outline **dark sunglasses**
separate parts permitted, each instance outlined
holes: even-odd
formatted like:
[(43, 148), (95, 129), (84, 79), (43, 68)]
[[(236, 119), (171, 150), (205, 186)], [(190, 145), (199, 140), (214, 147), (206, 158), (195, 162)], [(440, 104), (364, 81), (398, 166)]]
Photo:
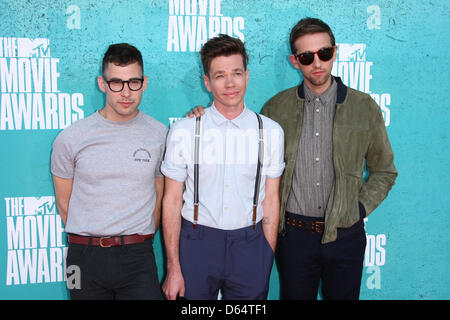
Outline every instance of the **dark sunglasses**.
[(296, 55), (300, 64), (305, 65), (309, 65), (314, 62), (315, 55), (316, 53), (321, 61), (329, 61), (333, 56), (335, 47), (333, 45), (332, 47), (322, 48), (319, 50), (315, 52), (307, 51)]

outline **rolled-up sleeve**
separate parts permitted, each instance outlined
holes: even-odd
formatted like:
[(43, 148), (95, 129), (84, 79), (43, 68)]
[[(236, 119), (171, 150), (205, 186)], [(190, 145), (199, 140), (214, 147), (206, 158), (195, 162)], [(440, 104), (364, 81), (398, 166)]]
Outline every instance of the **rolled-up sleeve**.
[(277, 178), (281, 176), (285, 167), (284, 156), (284, 133), (281, 127), (277, 123), (276, 126), (269, 129), (265, 131), (265, 146), (267, 149), (266, 155), (268, 160), (264, 160), (263, 174), (270, 178)]
[(180, 126), (175, 123), (170, 130), (167, 137), (165, 155), (161, 165), (161, 171), (164, 176), (179, 182), (185, 182), (187, 176), (188, 160), (191, 156), (190, 148), (191, 146), (192, 136), (190, 131)]

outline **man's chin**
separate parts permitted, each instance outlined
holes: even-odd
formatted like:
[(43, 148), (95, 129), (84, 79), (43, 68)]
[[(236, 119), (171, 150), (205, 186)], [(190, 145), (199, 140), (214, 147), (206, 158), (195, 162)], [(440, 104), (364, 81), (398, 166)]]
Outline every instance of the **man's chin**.
[(137, 115), (137, 113), (140, 111), (136, 108), (137, 109), (125, 109), (125, 111), (122, 107), (120, 110), (116, 110), (116, 115), (120, 118), (126, 119), (130, 119)]
[(328, 75), (323, 77), (318, 78), (310, 77), (306, 79), (312, 86), (316, 87), (320, 87), (326, 85), (329, 80), (330, 80), (331, 76), (332, 75)]

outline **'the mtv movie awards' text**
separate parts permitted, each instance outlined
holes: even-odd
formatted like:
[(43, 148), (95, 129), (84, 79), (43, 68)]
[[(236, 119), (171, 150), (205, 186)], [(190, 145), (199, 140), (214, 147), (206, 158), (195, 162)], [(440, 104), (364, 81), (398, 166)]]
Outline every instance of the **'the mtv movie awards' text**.
[(60, 59), (51, 57), (50, 46), (50, 40), (45, 38), (32, 39), (24, 38), (0, 38), (0, 88), (1, 92), (0, 111), (0, 130), (29, 130), (62, 129), (68, 126), (77, 120), (84, 118), (84, 111), (79, 107), (84, 105), (84, 99), (82, 93), (63, 93), (58, 90), (58, 79), (61, 75), (58, 71), (58, 66)]
[(55, 198), (51, 196), (37, 198), (35, 197), (10, 197), (4, 198), (5, 206), (7, 237), (7, 256), (6, 285), (20, 285), (37, 283), (60, 282), (65, 280), (65, 258), (67, 248), (63, 242), (64, 228), (60, 217), (56, 211), (56, 205)]
[(184, 52), (188, 51), (193, 52), (199, 51), (204, 43), (209, 39), (221, 34), (227, 34), (231, 36), (239, 38), (244, 42), (244, 36), (243, 32), (245, 25), (245, 21), (243, 17), (234, 17), (224, 16), (221, 12), (221, 0), (169, 0), (169, 15), (168, 28), (167, 51)]

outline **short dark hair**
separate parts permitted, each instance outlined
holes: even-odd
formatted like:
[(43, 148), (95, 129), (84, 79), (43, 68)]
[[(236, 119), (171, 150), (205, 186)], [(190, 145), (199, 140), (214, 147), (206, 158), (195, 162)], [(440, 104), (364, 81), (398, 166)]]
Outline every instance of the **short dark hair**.
[(317, 33), (324, 32), (328, 33), (331, 41), (331, 45), (335, 47), (335, 39), (332, 31), (330, 27), (326, 23), (319, 19), (315, 18), (308, 17), (300, 20), (292, 29), (290, 35), (290, 45), (292, 54), (296, 54), (295, 41), (300, 37), (307, 34)]
[(133, 63), (137, 62), (141, 67), (143, 73), (143, 61), (141, 53), (137, 48), (129, 44), (125, 43), (114, 44), (110, 45), (103, 58), (102, 67), (103, 74), (110, 62), (116, 65), (122, 66), (126, 66)]
[(231, 37), (227, 35), (223, 34), (219, 34), (219, 35), (209, 40), (205, 43), (200, 51), (201, 59), (205, 75), (209, 76), (209, 71), (211, 62), (215, 57), (222, 56), (230, 56), (235, 54), (239, 54), (243, 57), (244, 70), (248, 69), (247, 68), (249, 58), (246, 52), (245, 45), (240, 39)]

